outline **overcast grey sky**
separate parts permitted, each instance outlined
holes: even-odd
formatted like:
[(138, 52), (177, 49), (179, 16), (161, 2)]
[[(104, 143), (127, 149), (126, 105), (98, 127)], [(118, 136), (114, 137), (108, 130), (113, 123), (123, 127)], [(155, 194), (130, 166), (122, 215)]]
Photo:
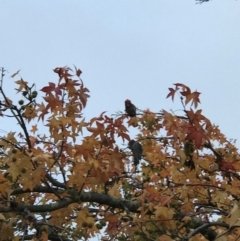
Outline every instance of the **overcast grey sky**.
[[(149, 108), (153, 111), (179, 109), (180, 105), (176, 100), (174, 104), (166, 96), (173, 83), (183, 83), (187, 85), (193, 90), (197, 90), (202, 93), (201, 97), (203, 113), (214, 123), (219, 125), (223, 132), (230, 138), (236, 138), (240, 140), (240, 106), (240, 1), (230, 0), (215, 0), (199, 5), (193, 0), (159, 0), (145, 1), (141, 0), (121, 1), (106, 0), (64, 1), (55, 0), (47, 1), (26, 1), (1, 1), (0, 16), (1, 29), (0, 34), (0, 66), (6, 67), (10, 74), (21, 68), (21, 76), (27, 81), (36, 83), (39, 90), (50, 81), (57, 81), (57, 76), (53, 73), (52, 68), (68, 65), (72, 67), (73, 63), (83, 71), (82, 77), (86, 86), (91, 90), (91, 96), (88, 107), (84, 112), (88, 118), (98, 115), (103, 111), (108, 111), (109, 115), (124, 109), (123, 103), (125, 99), (130, 98), (140, 109)], [(15, 95), (13, 80), (6, 77), (3, 84)], [(5, 120), (1, 119), (0, 128), (8, 131), (14, 128)]]

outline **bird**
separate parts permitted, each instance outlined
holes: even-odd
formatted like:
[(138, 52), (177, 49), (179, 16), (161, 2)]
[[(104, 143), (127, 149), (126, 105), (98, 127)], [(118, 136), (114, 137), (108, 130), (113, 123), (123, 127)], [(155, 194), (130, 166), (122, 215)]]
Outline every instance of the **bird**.
[(129, 115), (127, 116), (134, 117), (136, 116), (136, 109), (137, 109), (135, 105), (133, 104), (132, 104), (131, 100), (127, 99), (126, 101), (125, 99), (125, 112)]
[(130, 140), (128, 144), (128, 148), (132, 151), (134, 163), (135, 167), (136, 166), (138, 165), (142, 157), (143, 150), (142, 145), (138, 142), (134, 140)]

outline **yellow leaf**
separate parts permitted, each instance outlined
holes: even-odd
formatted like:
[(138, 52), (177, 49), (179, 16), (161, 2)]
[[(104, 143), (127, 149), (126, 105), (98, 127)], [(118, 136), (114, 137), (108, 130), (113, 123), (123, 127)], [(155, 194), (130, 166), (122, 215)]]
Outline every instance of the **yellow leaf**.
[(19, 85), (18, 90), (17, 88), (17, 93), (23, 90), (24, 88), (24, 90), (28, 90), (29, 89), (28, 86), (28, 82), (27, 82), (22, 79), (18, 80), (14, 82)]
[(33, 125), (31, 130), (29, 130), (33, 133), (36, 133), (34, 132), (38, 131), (37, 125)]
[(187, 222), (191, 221), (191, 217), (189, 216), (185, 216), (181, 221), (185, 222), (183, 223), (189, 223)]
[(8, 171), (11, 175), (13, 180), (15, 180), (18, 176), (20, 171), (18, 166), (16, 165), (11, 165), (9, 169), (8, 170)]
[(230, 216), (230, 222), (229, 224), (231, 228), (236, 222), (237, 222), (240, 217), (240, 211), (239, 206), (237, 202), (235, 202), (233, 207), (231, 211), (230, 212), (229, 216), (228, 217)]
[(93, 164), (94, 168), (98, 168), (99, 166), (99, 161), (94, 159), (92, 159), (88, 162), (91, 164)]
[(15, 73), (10, 76), (12, 78), (14, 78), (18, 73), (19, 75), (20, 70), (19, 68), (19, 70), (15, 72)]
[(223, 235), (224, 232), (222, 231), (220, 231), (217, 236), (215, 240), (216, 241), (227, 241), (228, 240), (226, 236), (227, 235)]
[(220, 170), (219, 169), (219, 165), (217, 163), (213, 163), (210, 167), (210, 169), (208, 169), (212, 172)]
[(180, 198), (183, 199), (186, 197), (187, 197), (188, 193), (188, 189), (186, 185), (184, 185), (183, 187), (182, 185), (181, 191)]
[(15, 132), (9, 132), (6, 138), (7, 140), (14, 144), (17, 144), (17, 141), (15, 137), (14, 138)]
[(155, 214), (157, 218), (170, 219), (171, 219), (174, 214), (174, 211), (173, 210), (168, 208), (164, 206), (162, 206), (157, 208), (156, 209)]
[(234, 205), (228, 216), (228, 217), (233, 214), (237, 211), (239, 207), (237, 203), (238, 202), (234, 202)]
[(36, 117), (37, 117), (37, 113), (35, 107), (32, 105), (28, 105), (24, 107), (26, 108), (25, 109), (22, 115), (22, 116), (28, 120), (28, 122), (29, 122)]
[(4, 221), (1, 225), (1, 232), (0, 239), (1, 241), (6, 240), (13, 240), (14, 234), (13, 236), (14, 231), (12, 227), (11, 227), (5, 222)]
[(173, 241), (169, 236), (165, 235), (161, 235), (158, 239), (158, 241)]
[(0, 221), (6, 221), (6, 220), (3, 214), (1, 212), (0, 214)]
[(82, 133), (80, 134), (83, 134), (83, 130), (82, 132), (83, 127), (86, 127), (87, 125), (86, 121), (85, 123), (85, 118), (81, 120), (82, 121), (78, 123), (78, 131)]
[(121, 197), (121, 195), (119, 190), (119, 186), (116, 182), (113, 186), (113, 187), (110, 188), (108, 192), (109, 195), (116, 197)]
[(39, 240), (44, 241), (48, 241), (48, 235), (44, 230), (41, 234), (41, 236)]
[[(20, 240), (20, 236), (16, 236), (11, 240), (14, 241), (19, 241)], [(22, 239), (22, 238), (21, 237), (21, 239)]]
[(180, 149), (181, 150), (178, 150), (177, 154), (180, 158), (180, 164), (179, 164), (181, 168), (183, 166), (185, 162), (187, 157), (186, 156), (185, 152), (184, 151)]
[(193, 203), (191, 202), (185, 202), (181, 207), (181, 211), (189, 213), (194, 212), (194, 210)]
[(227, 193), (222, 191), (216, 191), (216, 195), (214, 199), (217, 203), (218, 208), (219, 208), (223, 205), (224, 201), (227, 196)]

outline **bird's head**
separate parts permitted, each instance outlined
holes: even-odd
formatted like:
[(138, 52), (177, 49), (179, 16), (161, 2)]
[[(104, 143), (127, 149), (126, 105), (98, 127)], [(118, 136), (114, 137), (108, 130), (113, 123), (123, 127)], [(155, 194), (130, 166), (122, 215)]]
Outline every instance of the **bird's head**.
[(128, 144), (128, 147), (131, 148), (134, 144), (136, 141), (134, 140), (130, 140)]
[(128, 99), (125, 100), (125, 105), (128, 106), (130, 106), (132, 104), (130, 100)]

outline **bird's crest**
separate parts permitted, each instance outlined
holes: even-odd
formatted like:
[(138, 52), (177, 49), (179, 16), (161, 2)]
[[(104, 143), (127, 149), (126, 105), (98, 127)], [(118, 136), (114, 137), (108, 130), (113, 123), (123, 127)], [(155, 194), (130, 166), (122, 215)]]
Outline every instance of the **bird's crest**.
[(125, 100), (125, 104), (131, 104), (131, 100), (127, 99)]

